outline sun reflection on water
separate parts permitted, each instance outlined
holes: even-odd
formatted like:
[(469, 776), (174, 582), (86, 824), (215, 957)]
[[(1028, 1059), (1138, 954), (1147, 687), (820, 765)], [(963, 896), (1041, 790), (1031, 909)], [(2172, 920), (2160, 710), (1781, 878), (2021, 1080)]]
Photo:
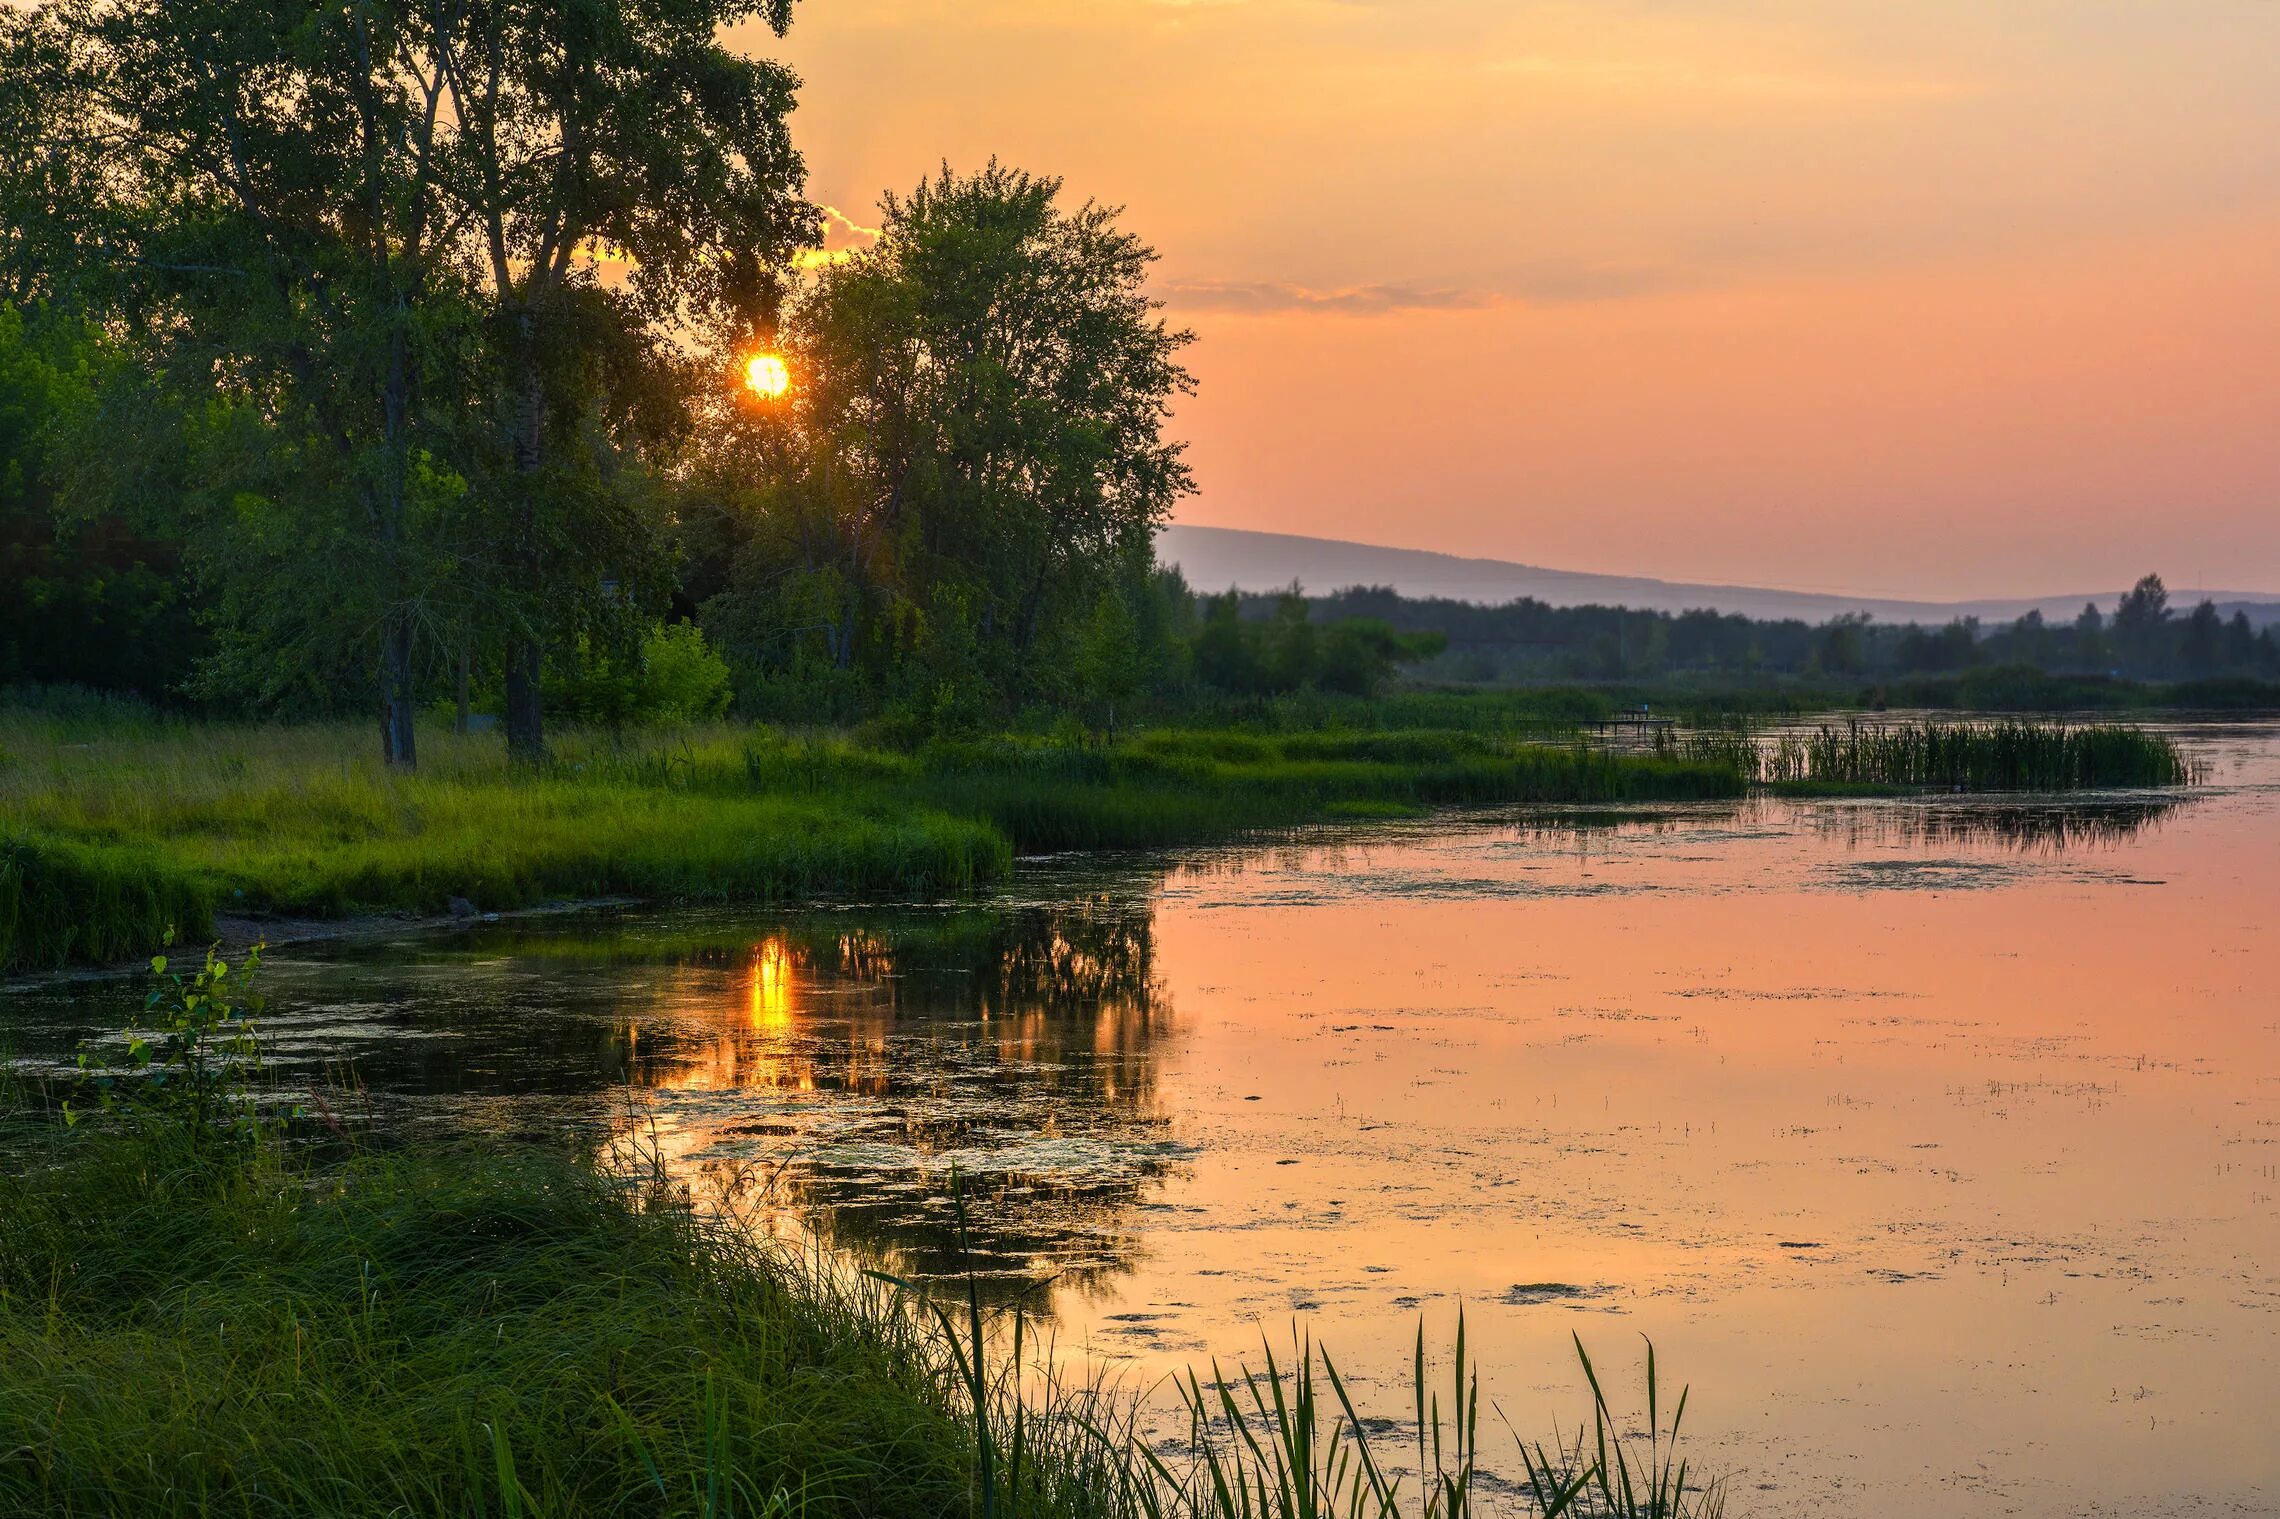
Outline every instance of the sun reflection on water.
[(755, 947), (750, 976), (750, 1017), (753, 1028), (763, 1032), (784, 1030), (792, 1024), (794, 1014), (792, 991), (792, 959), (789, 947), (781, 937), (771, 937)]

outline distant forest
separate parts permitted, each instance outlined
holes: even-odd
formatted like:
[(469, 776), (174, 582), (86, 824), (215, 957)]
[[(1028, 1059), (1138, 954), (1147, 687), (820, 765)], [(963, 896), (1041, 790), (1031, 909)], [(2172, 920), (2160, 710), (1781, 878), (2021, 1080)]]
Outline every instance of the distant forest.
[[(1988, 625), (1972, 617), (1934, 626), (1885, 624), (1854, 615), (1817, 624), (1798, 619), (1764, 620), (1706, 610), (1672, 613), (1601, 606), (1556, 607), (1526, 598), (1499, 605), (1403, 596), (1388, 588), (1355, 587), (1306, 599), (1315, 620), (1367, 619), (1409, 636), (1429, 631), (1446, 638), (1445, 649), (1413, 670), (1422, 680), (1484, 685), (1577, 681), (1636, 681), (1678, 676), (1812, 676), (1871, 681), (2025, 668), (2051, 675), (2154, 681), (2202, 681), (2228, 677), (2267, 680), (2280, 676), (2280, 640), (2271, 624), (2259, 629), (2237, 608), (2228, 618), (2207, 600), (2181, 612), (2171, 604), (2160, 576), (2148, 574), (2109, 611), (2088, 603), (2072, 621), (2053, 621), (2034, 611), (2012, 622)], [(1275, 617), (1288, 594), (1238, 596), (1245, 620), (1264, 622)]]

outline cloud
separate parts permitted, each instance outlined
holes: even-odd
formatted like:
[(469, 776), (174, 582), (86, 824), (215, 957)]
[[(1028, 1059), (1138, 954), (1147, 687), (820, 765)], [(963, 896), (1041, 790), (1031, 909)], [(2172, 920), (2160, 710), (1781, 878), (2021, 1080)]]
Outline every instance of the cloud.
[(1329, 315), (1366, 316), (1425, 311), (1473, 311), (1520, 304), (1556, 305), (1621, 299), (1668, 289), (1675, 281), (1670, 271), (1639, 266), (1575, 264), (1530, 268), (1491, 285), (1442, 285), (1413, 282), (1389, 282), (1318, 288), (1283, 281), (1183, 279), (1158, 282), (1156, 294), (1177, 309), (1244, 314), (1310, 313)]
[(1506, 298), (1494, 291), (1393, 283), (1369, 284), (1317, 290), (1288, 282), (1182, 280), (1162, 283), (1158, 292), (1169, 305), (1189, 309), (1254, 314), (1296, 311), (1352, 315), (1372, 315), (1411, 310), (1468, 310), (1503, 304)]
[(824, 205), (819, 208), (823, 214), (823, 247), (803, 250), (794, 259), (800, 269), (812, 269), (845, 261), (854, 254), (876, 245), (882, 229), (858, 223), (834, 206)]
[(1752, 66), (1738, 63), (1726, 67), (1689, 58), (1561, 56), (1532, 53), (1488, 59), (1482, 66), (1488, 72), (1618, 90), (1635, 90), (1665, 97), (1687, 93), (1773, 102), (1856, 104), (1947, 99), (1980, 92), (1983, 86), (1976, 80), (1876, 75), (1838, 70)]

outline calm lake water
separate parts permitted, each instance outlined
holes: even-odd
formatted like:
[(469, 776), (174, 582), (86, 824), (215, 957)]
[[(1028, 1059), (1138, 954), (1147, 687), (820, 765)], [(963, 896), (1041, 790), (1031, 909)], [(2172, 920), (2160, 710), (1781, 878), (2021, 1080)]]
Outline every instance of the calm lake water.
[[(1023, 1297), (1054, 1319), (1060, 1354), (1119, 1365), (1131, 1385), (1309, 1327), (1385, 1413), (1403, 1412), (1417, 1317), (1443, 1345), (1461, 1302), (1496, 1403), (1531, 1436), (1582, 1408), (1571, 1332), (1630, 1390), (1645, 1334), (1669, 1375), (1692, 1382), (1697, 1457), (1733, 1474), (1736, 1515), (2273, 1515), (2280, 1499), (2280, 729), (2184, 729), (2208, 779), (2184, 798), (1791, 802), (1464, 815), (1304, 835), (1275, 847), (1024, 863), (1010, 889), (985, 903), (790, 913), (627, 913), (483, 925), (457, 935), (277, 953), (269, 1029), (288, 1068), (351, 1068), (390, 1125), (606, 1135), (635, 1126), (701, 1184), (741, 1178), (761, 1227), (824, 1240), (903, 1272), (981, 1271), (999, 1299)], [(14, 988), (2, 1023), (35, 1059), (122, 1018), (122, 984)], [(962, 1260), (950, 1224), (950, 1168), (969, 1179), (975, 1252)]]

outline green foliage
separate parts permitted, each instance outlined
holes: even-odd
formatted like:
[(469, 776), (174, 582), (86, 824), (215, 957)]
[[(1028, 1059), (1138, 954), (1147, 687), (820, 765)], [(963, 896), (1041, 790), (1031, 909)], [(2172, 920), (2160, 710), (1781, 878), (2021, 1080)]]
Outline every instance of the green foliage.
[[(631, 643), (665, 600), (668, 559), (656, 465), (683, 431), (688, 369), (666, 335), (695, 329), (748, 332), (772, 317), (780, 269), (814, 231), (785, 127), (794, 77), (721, 41), (723, 28), (751, 19), (786, 26), (789, 0), (596, 0), (569, 9), (535, 0), (456, 6), (240, 6), (216, 0), (60, 0), (0, 12), (0, 121), (25, 148), (0, 160), (7, 286), (100, 327), (123, 349), (84, 492), (113, 506), (161, 497), (197, 589), (145, 610), (157, 621), (189, 604), (216, 635), (196, 689), (206, 700), (303, 713), (379, 709), (385, 757), (413, 763), (415, 687), (483, 645), (503, 672), (511, 739), (537, 757), (541, 650)], [(127, 581), (117, 618), (153, 600), (153, 587)], [(597, 250), (622, 255), (623, 279), (599, 278)], [(24, 671), (38, 678), (91, 678), (78, 666)], [(31, 546), (44, 562), (82, 545)], [(159, 630), (130, 631), (159, 657)]]
[[(185, 1137), (193, 1153), (215, 1148), (248, 1152), (264, 1133), (254, 1094), (262, 1060), (255, 1021), (264, 1004), (256, 987), (262, 947), (252, 947), (235, 970), (210, 946), (200, 967), (187, 976), (160, 954), (149, 963), (152, 980), (139, 1021), (129, 1027), (115, 1056), (96, 1046), (84, 1047), (78, 1061), (79, 1090), (92, 1094), (100, 1111), (138, 1128), (156, 1125)], [(67, 1101), (62, 1110), (67, 1123), (77, 1123), (82, 1113)]]
[(1116, 677), (1085, 647), (1105, 595), (1124, 595), (1141, 651), (1162, 647), (1141, 634), (1154, 531), (1190, 484), (1179, 445), (1163, 435), (1168, 405), (1191, 381), (1176, 359), (1190, 337), (1165, 325), (1145, 287), (1154, 252), (1116, 224), (1113, 207), (1063, 205), (1061, 183), (992, 163), (969, 176), (945, 172), (883, 205), (878, 244), (823, 269), (788, 310), (780, 337), (798, 382), (786, 400), (764, 407), (722, 398), (698, 437), (702, 455), (685, 474), (695, 576), (722, 587), (704, 601), (702, 621), (752, 690), (791, 680), (812, 689), (823, 666), (860, 691), (862, 707), (918, 731), (964, 731), (1024, 704), (1075, 699), (1105, 711), (1113, 696), (1069, 690), (1077, 663)]
[(1312, 689), (1363, 699), (1375, 695), (1402, 666), (1432, 658), (1446, 649), (1446, 637), (1434, 631), (1399, 632), (1379, 617), (1346, 617), (1322, 626), (1312, 622), (1312, 604), (1294, 588), (1277, 596), (1264, 620), (1244, 616), (1244, 599), (1237, 591), (1211, 598), (1193, 643), (1192, 667), (1198, 681), (1209, 690), (1232, 695), (1271, 696)]
[(69, 502), (73, 452), (88, 443), (99, 391), (114, 380), (117, 364), (92, 331), (75, 322), (0, 304), (0, 584), (10, 589), (0, 600), (0, 686), (15, 682), (66, 683), (165, 697), (175, 694), (204, 645), (179, 582), (179, 545), (148, 537), (125, 513), (76, 511)]
[(1147, 674), (1138, 624), (1121, 589), (1113, 586), (1102, 593), (1081, 636), (1073, 673), (1083, 701), (1096, 712), (1099, 724), (1113, 741), (1119, 704), (1128, 708), (1143, 689)]
[(878, 1300), (728, 1228), (708, 1225), (663, 1191), (635, 1195), (570, 1159), (537, 1150), (448, 1150), (316, 1161), (267, 1146), (247, 1164), (217, 1168), (161, 1135), (89, 1134), (36, 1140), (37, 1163), (0, 1175), (0, 1504), (8, 1512), (154, 1516), (255, 1512), (318, 1516), (639, 1513), (662, 1516), (960, 1514), (971, 1475), (954, 1403), (926, 1344)]
[(685, 621), (653, 627), (632, 654), (610, 654), (583, 644), (564, 660), (570, 672), (553, 681), (553, 703), (559, 720), (610, 727), (673, 725), (714, 720), (725, 714), (733, 694), (731, 672), (696, 627)]
[(676, 725), (717, 719), (726, 712), (731, 696), (731, 673), (725, 661), (707, 645), (700, 631), (687, 621), (657, 627), (643, 645), (644, 708), (652, 720)]

